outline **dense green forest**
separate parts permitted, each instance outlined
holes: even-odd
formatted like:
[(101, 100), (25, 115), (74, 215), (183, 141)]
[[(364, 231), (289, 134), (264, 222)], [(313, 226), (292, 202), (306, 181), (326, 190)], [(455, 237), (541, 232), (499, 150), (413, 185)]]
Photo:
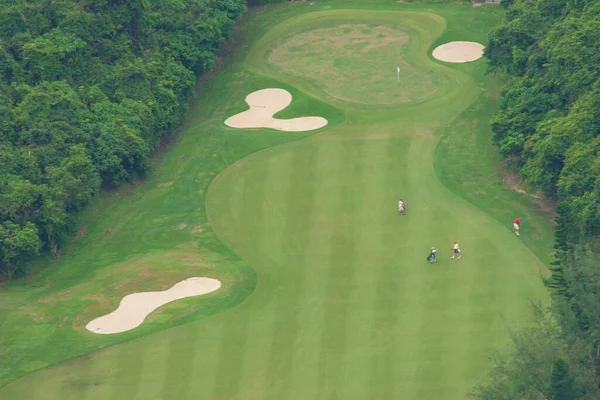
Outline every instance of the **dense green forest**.
[(74, 213), (86, 204), (103, 185), (118, 185), (143, 175), (149, 168), (148, 156), (158, 147), (161, 136), (169, 135), (187, 109), (186, 99), (197, 79), (212, 68), (216, 61), (219, 45), (228, 39), (234, 22), (247, 9), (243, 0), (31, 0), (0, 0), (0, 273), (9, 278), (22, 274), (23, 261), (45, 249), (55, 253), (75, 227)]
[(488, 383), (478, 388), (472, 397), (480, 400), (523, 399), (573, 400), (584, 399), (600, 399), (599, 380), (600, 364), (600, 257), (597, 252), (600, 221), (600, 0), (503, 0), (506, 11), (505, 21), (491, 33), (486, 51), (490, 71), (508, 75), (508, 82), (502, 92), (501, 109), (491, 121), (495, 141), (504, 156), (517, 160), (520, 174), (525, 181), (557, 200), (556, 257), (548, 284), (553, 300), (550, 308), (536, 307), (536, 324), (513, 334), (512, 354), (499, 359)]
[(502, 93), (502, 108), (492, 121), (494, 139), (504, 155), (518, 156), (521, 162), (520, 173), (531, 184), (541, 189), (547, 196), (556, 197), (560, 202), (558, 208), (560, 227), (557, 238), (561, 249), (566, 250), (582, 240), (600, 235), (600, 158), (598, 154), (600, 143), (597, 137), (600, 130), (600, 53), (597, 48), (600, 41), (600, 2), (593, 0), (506, 0), (507, 8), (507, 20), (492, 33), (486, 53), (492, 71), (506, 71), (512, 78)]

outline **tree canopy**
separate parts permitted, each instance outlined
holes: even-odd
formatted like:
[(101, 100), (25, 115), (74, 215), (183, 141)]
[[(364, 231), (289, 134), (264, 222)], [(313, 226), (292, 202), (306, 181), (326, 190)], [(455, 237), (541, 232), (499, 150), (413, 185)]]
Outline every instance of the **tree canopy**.
[(520, 172), (527, 182), (541, 189), (547, 196), (556, 197), (560, 203), (558, 207), (560, 228), (557, 236), (559, 248), (565, 250), (583, 239), (600, 236), (600, 139), (600, 54), (596, 45), (600, 42), (600, 2), (592, 0), (512, 0), (504, 3), (507, 8), (506, 19), (490, 35), (489, 45), (486, 52), (491, 70), (506, 72), (511, 79), (502, 92), (501, 110), (494, 117), (491, 123), (495, 140), (504, 155), (515, 155), (521, 160)]
[(74, 228), (73, 213), (89, 202), (102, 185), (118, 185), (143, 175), (149, 168), (148, 157), (157, 147), (162, 136), (168, 135), (187, 110), (186, 100), (190, 90), (200, 76), (213, 68), (220, 44), (228, 40), (233, 23), (247, 9), (243, 0), (58, 0), (48, 1), (0, 0), (0, 270), (7, 278), (20, 274), (23, 260), (44, 248), (56, 252)]
[(498, 361), (489, 381), (475, 390), (472, 397), (481, 400), (522, 399), (559, 400), (600, 399), (599, 373), (600, 368), (600, 256), (597, 251), (600, 232), (600, 51), (600, 2), (593, 0), (503, 0), (506, 16), (503, 22), (491, 32), (486, 53), (491, 71), (506, 74), (509, 79), (502, 92), (501, 109), (491, 120), (494, 139), (503, 155), (518, 158), (520, 175), (530, 184), (557, 200), (556, 257), (548, 283), (552, 296), (552, 307), (548, 310), (536, 309), (536, 325), (513, 334), (512, 353)]

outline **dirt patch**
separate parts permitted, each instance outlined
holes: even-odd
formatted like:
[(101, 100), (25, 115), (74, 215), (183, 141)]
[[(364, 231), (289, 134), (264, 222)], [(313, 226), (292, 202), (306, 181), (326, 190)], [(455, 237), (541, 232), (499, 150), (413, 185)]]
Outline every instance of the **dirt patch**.
[[(75, 237), (67, 243), (66, 247), (63, 248), (58, 251), (57, 256), (57, 260), (60, 259), (61, 254), (62, 255), (69, 254), (70, 252), (77, 243), (80, 238), (84, 236), (87, 231), (87, 225), (85, 222), (81, 222), (79, 226)], [(28, 274), (28, 279), (32, 278), (31, 274)]]
[(556, 212), (556, 202), (550, 199), (545, 198), (542, 194), (536, 194), (530, 193), (523, 189), (523, 182), (520, 176), (511, 168), (504, 168), (504, 171), (502, 179), (504, 184), (513, 190), (528, 197), (537, 204), (540, 210), (553, 225), (555, 225), (555, 219), (558, 214)]
[[(158, 291), (167, 289), (179, 282), (194, 276), (217, 277), (212, 265), (205, 263), (203, 259), (196, 254), (183, 251), (172, 251), (161, 255), (140, 258), (134, 261), (111, 267), (109, 274), (99, 274), (94, 279), (94, 284), (85, 283), (56, 294), (43, 302), (51, 306), (60, 307), (61, 302), (70, 301), (77, 297), (89, 304), (80, 314), (70, 321), (74, 329), (86, 333), (85, 325), (94, 318), (108, 313), (115, 310), (122, 298), (129, 294), (144, 291)], [(106, 281), (101, 292), (94, 288)]]
[[(436, 74), (427, 64), (417, 65), (412, 62), (419, 57), (410, 53), (409, 35), (397, 27), (389, 26), (374, 26), (363, 24), (342, 24), (334, 27), (309, 30), (284, 39), (268, 53), (268, 64), (277, 71), (303, 78), (313, 83), (333, 98), (349, 102), (367, 104), (393, 104), (414, 101), (433, 94), (437, 89)], [(397, 79), (397, 66), (401, 69), (400, 80)]]
[(77, 233), (76, 238), (80, 238), (80, 237), (84, 236), (87, 231), (87, 224), (84, 222), (82, 222), (79, 227)]
[(539, 196), (530, 194), (521, 188), (522, 180), (518, 174), (513, 170), (507, 170), (504, 175), (503, 182), (513, 190), (517, 192), (534, 198), (539, 199)]
[[(90, 296), (106, 296), (113, 292), (117, 293), (121, 290), (131, 292), (137, 290), (136, 283), (148, 281), (170, 284), (189, 277), (191, 272), (197, 272), (198, 266), (204, 269), (213, 268), (210, 264), (204, 263), (204, 259), (196, 254), (188, 251), (171, 251), (166, 253), (135, 259), (121, 263), (117, 263), (109, 267), (98, 270), (91, 283), (83, 283), (57, 293), (40, 301), (47, 304), (55, 304), (62, 301), (68, 301), (72, 298), (83, 294), (83, 298), (92, 298), (86, 293), (96, 293)], [(90, 288), (106, 282), (103, 288), (102, 295), (98, 295), (96, 290)], [(177, 269), (171, 267), (175, 265), (180, 265)]]
[(45, 316), (44, 316), (40, 313), (36, 312), (32, 309), (28, 307), (21, 310), (22, 314), (26, 315), (31, 318), (33, 322), (37, 323), (41, 323), (46, 321), (47, 320)]
[(387, 46), (396, 43), (404, 43), (408, 41), (407, 37), (406, 36), (402, 36), (400, 37), (383, 37), (379, 42), (375, 43), (370, 43), (365, 47), (360, 52), (367, 53), (377, 48)]
[(161, 137), (159, 139), (159, 143), (156, 150), (155, 150), (153, 154), (152, 152), (151, 159), (154, 163), (162, 154), (170, 144), (176, 137), (175, 133), (170, 135)]
[(193, 266), (200, 266), (208, 268), (212, 268), (214, 266), (208, 263), (200, 262), (204, 260), (195, 254), (192, 254), (184, 252), (169, 252), (167, 255), (175, 257), (180, 260), (185, 262), (186, 265)]
[[(104, 192), (113, 194), (117, 198), (121, 196), (127, 196), (130, 194), (144, 182), (142, 179), (135, 179), (131, 182), (126, 182), (121, 184), (117, 187), (108, 187), (103, 189)], [(110, 206), (113, 199), (109, 199), (107, 205)]]

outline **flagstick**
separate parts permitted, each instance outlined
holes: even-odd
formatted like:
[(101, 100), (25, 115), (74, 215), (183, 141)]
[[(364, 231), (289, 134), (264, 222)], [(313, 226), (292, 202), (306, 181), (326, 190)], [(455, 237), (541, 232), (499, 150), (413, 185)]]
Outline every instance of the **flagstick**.
[(400, 67), (397, 67), (397, 82), (400, 83)]

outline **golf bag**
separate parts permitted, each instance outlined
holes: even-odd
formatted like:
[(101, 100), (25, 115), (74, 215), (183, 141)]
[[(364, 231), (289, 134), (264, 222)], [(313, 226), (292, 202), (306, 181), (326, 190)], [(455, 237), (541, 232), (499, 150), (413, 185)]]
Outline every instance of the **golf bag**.
[(429, 263), (435, 263), (437, 262), (436, 255), (437, 250), (432, 250), (430, 254), (427, 258), (427, 261), (429, 261)]

